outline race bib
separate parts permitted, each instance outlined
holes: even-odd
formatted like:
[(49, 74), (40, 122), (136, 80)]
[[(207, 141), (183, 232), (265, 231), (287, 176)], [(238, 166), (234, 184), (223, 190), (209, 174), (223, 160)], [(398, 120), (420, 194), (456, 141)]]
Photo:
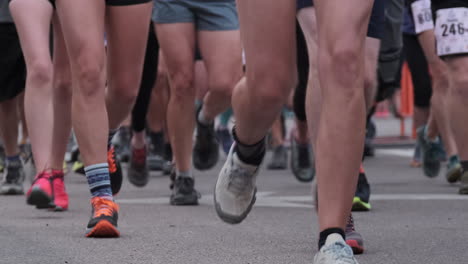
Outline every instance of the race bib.
[(418, 34), (425, 31), (430, 30), (434, 28), (434, 25), (432, 17), (431, 5), (431, 1), (429, 0), (419, 0), (411, 4), (411, 8), (413, 15), (413, 19), (414, 21), (416, 34)]
[(438, 10), (436, 13), (437, 18), (435, 32), (437, 43), (437, 51), (439, 56), (458, 54), (468, 53), (468, 8), (450, 8)]

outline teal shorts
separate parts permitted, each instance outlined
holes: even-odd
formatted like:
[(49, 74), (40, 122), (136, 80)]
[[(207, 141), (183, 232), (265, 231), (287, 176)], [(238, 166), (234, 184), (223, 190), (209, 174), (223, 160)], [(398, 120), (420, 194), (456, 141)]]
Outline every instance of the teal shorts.
[(239, 30), (239, 24), (235, 0), (154, 0), (153, 13), (153, 21), (157, 24), (190, 23), (194, 23), (197, 31), (218, 31)]

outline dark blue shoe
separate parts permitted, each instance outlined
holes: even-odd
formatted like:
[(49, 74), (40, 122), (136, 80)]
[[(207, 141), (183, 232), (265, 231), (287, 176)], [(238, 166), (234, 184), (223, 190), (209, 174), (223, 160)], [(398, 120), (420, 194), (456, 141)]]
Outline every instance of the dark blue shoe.
[(228, 128), (222, 128), (221, 129), (217, 129), (216, 134), (219, 142), (221, 143), (223, 151), (227, 156), (233, 143), (233, 140)]

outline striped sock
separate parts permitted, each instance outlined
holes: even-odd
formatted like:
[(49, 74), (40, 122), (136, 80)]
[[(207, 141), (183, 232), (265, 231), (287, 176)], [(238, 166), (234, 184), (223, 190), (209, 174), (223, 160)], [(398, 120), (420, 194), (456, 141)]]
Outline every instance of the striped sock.
[(108, 163), (99, 163), (101, 164), (96, 164), (85, 167), (85, 172), (88, 182), (91, 193), (93, 197), (99, 197), (104, 198), (109, 200), (113, 200), (112, 192), (111, 188), (109, 172)]

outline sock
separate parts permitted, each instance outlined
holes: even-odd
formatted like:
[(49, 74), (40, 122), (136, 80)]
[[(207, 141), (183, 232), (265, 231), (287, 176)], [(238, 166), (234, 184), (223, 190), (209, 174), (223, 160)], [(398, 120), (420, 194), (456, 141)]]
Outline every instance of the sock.
[(332, 234), (338, 234), (342, 236), (345, 241), (345, 233), (343, 229), (341, 228), (329, 228), (327, 229), (326, 229), (321, 232), (320, 232), (318, 245), (319, 249), (319, 250), (325, 245), (327, 237)]
[(115, 135), (119, 130), (119, 128), (115, 129), (110, 129), (108, 135), (108, 149), (110, 149), (110, 146), (111, 148), (113, 138)]
[(172, 148), (170, 143), (166, 142), (165, 144), (164, 142), (164, 151), (163, 155), (164, 159), (168, 161), (172, 161), (173, 157), (173, 155)]
[(193, 175), (191, 171), (181, 171), (177, 170), (176, 174), (177, 176), (176, 175), (177, 179), (179, 177), (184, 177), (193, 178)]
[(204, 110), (203, 106), (202, 106), (198, 113), (197, 118), (198, 122), (205, 126), (207, 126), (212, 125), (214, 121), (212, 120), (208, 120), (205, 115), (203, 110)]
[(220, 115), (220, 120), (219, 127), (226, 128), (227, 128), (231, 117), (233, 113), (232, 108), (230, 108), (224, 112)]
[(258, 142), (252, 145), (248, 145), (241, 143), (237, 137), (234, 127), (233, 132), (233, 137), (236, 143), (235, 150), (240, 160), (248, 164), (257, 166), (261, 164), (265, 155), (266, 149), (266, 145), (265, 140), (264, 138)]
[(449, 163), (460, 163), (459, 156), (457, 155), (453, 155), (449, 157)]
[(463, 172), (468, 172), (468, 161), (464, 160), (466, 161), (462, 161), (460, 162), (463, 170)]
[(99, 163), (101, 164), (96, 164), (85, 167), (85, 172), (88, 182), (91, 193), (93, 197), (99, 197), (110, 200), (113, 200), (112, 190), (111, 187), (110, 180), (108, 163)]
[(6, 163), (7, 167), (20, 167), (21, 165), (21, 161), (19, 153), (18, 155), (17, 155), (6, 157)]
[(162, 155), (164, 151), (164, 135), (162, 131), (157, 131), (159, 132), (150, 132), (149, 134), (151, 142), (152, 146), (153, 144), (154, 153), (157, 155)]

